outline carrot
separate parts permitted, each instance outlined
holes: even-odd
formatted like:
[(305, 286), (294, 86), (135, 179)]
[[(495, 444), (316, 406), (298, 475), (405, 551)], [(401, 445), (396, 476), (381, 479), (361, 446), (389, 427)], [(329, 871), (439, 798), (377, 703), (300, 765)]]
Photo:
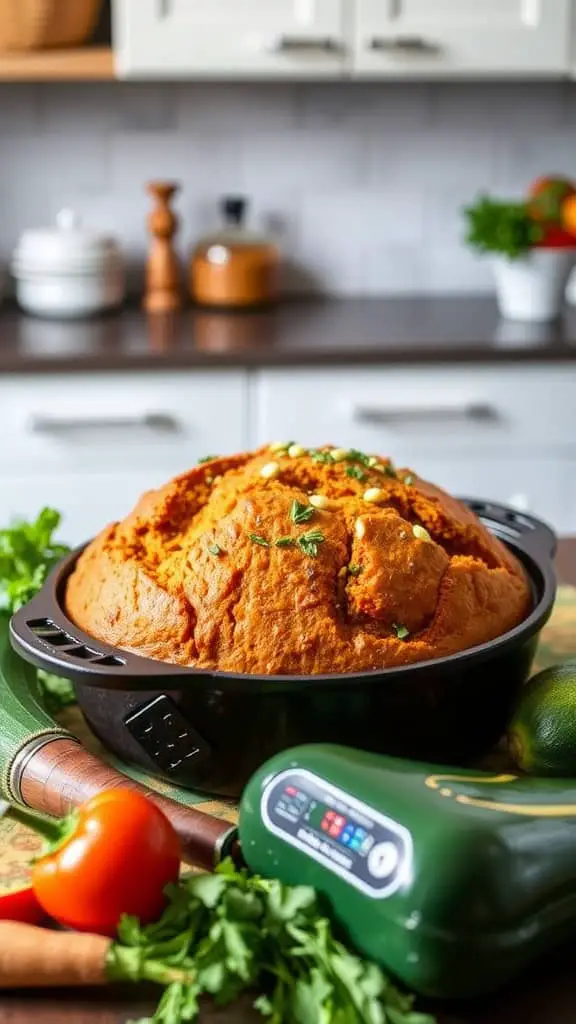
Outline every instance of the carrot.
[(79, 934), (54, 931), (18, 922), (0, 921), (0, 989), (104, 985), (108, 982), (107, 959), (112, 944), (110, 938), (89, 934)]

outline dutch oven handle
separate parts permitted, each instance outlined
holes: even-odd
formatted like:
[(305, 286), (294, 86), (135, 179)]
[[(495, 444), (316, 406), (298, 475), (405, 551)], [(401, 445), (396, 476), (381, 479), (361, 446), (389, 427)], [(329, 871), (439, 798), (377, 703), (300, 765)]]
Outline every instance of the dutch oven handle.
[(541, 520), (518, 510), (495, 502), (463, 497), (458, 499), (469, 507), (500, 540), (516, 543), (524, 550), (538, 560), (552, 561), (557, 551), (557, 537), (553, 530)]

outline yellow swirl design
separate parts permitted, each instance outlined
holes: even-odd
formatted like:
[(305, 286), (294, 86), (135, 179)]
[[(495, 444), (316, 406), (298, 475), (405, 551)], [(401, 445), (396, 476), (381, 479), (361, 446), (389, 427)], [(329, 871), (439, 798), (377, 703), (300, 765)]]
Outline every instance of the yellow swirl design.
[(498, 812), (533, 817), (546, 817), (551, 818), (576, 816), (576, 804), (517, 804), (472, 797), (456, 793), (444, 783), (464, 783), (468, 785), (505, 785), (519, 780), (519, 776), (507, 774), (474, 777), (469, 775), (446, 774), (444, 775), (431, 775), (425, 779), (425, 784), (428, 788), (438, 791), (440, 795), (447, 798), (452, 796), (456, 802), (465, 805)]

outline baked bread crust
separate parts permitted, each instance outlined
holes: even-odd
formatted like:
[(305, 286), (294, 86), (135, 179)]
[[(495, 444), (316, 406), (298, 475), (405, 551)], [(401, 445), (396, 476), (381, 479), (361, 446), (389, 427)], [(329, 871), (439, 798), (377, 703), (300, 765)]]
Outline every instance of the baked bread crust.
[(123, 649), (167, 662), (232, 672), (265, 675), (343, 673), (400, 666), (452, 654), (493, 639), (519, 624), (531, 609), (531, 590), (522, 566), (464, 505), (408, 470), (396, 470), (388, 460), (328, 447), (314, 450), (269, 446), (256, 452), (211, 460), (142, 496), (130, 516), (102, 531), (83, 553), (67, 585), (66, 606), (70, 618), (89, 635)]

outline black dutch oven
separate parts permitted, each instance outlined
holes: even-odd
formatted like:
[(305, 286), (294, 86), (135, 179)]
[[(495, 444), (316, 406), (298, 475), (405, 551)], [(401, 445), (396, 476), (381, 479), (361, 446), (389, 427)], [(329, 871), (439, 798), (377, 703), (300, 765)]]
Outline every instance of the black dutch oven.
[(465, 763), (487, 752), (505, 731), (517, 693), (529, 674), (540, 631), (552, 612), (556, 588), (553, 560), (557, 541), (549, 527), (535, 518), (491, 502), (463, 499), (493, 534), (500, 538), (524, 565), (533, 593), (533, 610), (519, 626), (492, 641), (454, 655), (404, 667), (338, 675), (306, 676), (254, 676), (182, 667), (131, 654), (93, 639), (74, 626), (64, 611), (65, 584), (81, 551), (75, 551), (53, 571), (40, 593), (11, 619), (11, 640), (18, 653), (38, 667), (75, 682), (79, 704), (92, 730), (117, 757), (177, 784), (224, 797), (237, 797), (255, 769), (278, 750), (309, 742), (327, 742), (423, 760)]

